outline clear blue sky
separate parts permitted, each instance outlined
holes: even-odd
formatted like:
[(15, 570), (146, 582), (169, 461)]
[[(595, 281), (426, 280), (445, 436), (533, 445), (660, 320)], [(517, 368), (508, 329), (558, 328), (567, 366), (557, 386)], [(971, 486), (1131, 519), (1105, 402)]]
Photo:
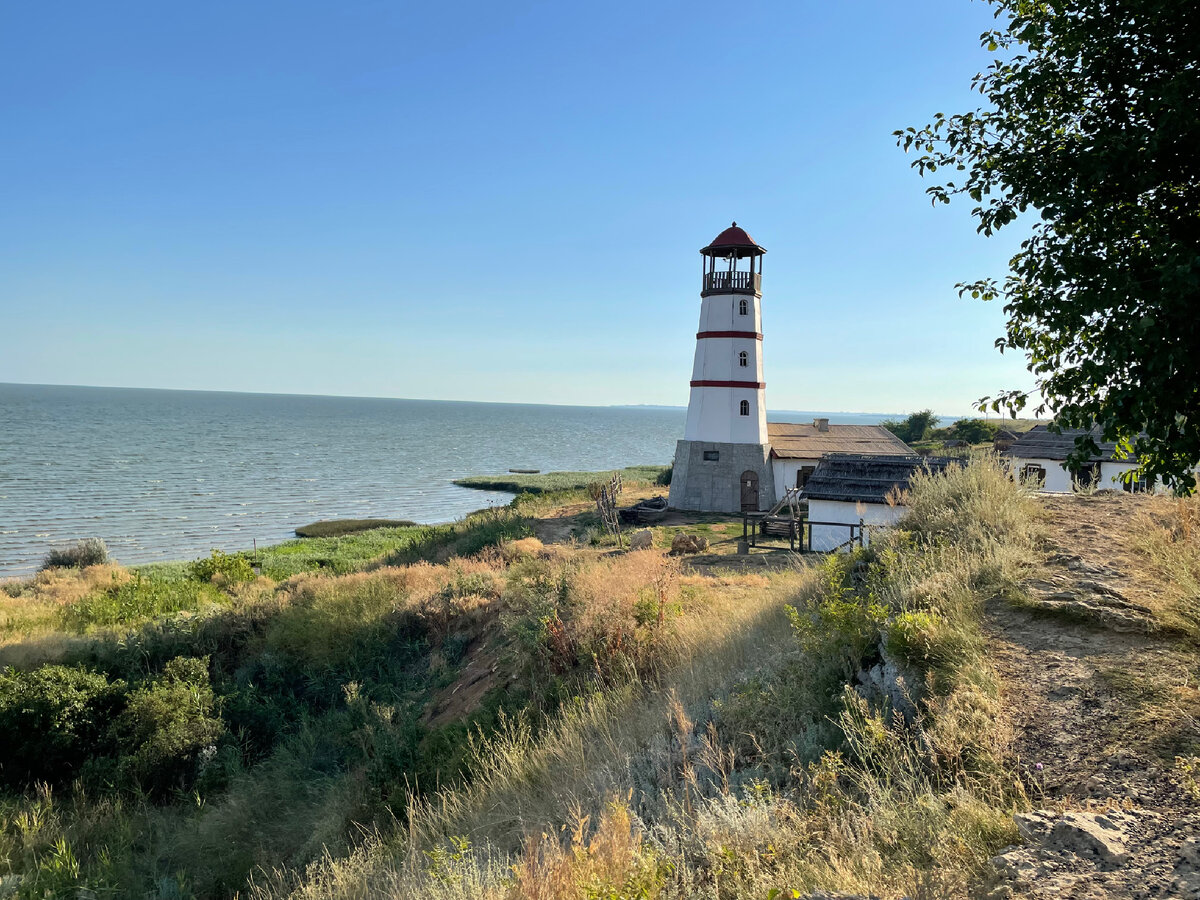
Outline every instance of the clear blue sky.
[(699, 301), (699, 249), (734, 218), (768, 249), (764, 277), (765, 364), (770, 408), (963, 413), (982, 394), (1030, 383), (1020, 361), (992, 349), (1004, 321), (1000, 308), (956, 298), (955, 281), (1002, 272), (1018, 236), (977, 237), (966, 206), (932, 208), (891, 131), (976, 104), (968, 79), (988, 62), (976, 39), (992, 20), (990, 6), (969, 0), (819, 2), (311, 2), (9, 3), (0, 8), (0, 381), (588, 404), (686, 404)]

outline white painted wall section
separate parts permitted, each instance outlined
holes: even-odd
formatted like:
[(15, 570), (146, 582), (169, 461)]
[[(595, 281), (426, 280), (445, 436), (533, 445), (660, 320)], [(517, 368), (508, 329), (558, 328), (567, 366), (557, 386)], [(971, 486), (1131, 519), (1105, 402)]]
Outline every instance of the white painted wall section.
[[(702, 299), (699, 331), (739, 331), (762, 332), (760, 298), (749, 294), (714, 294)], [(747, 301), (747, 315), (739, 315), (739, 304), (742, 299)]]
[(1015, 476), (1020, 479), (1027, 466), (1039, 466), (1045, 470), (1045, 482), (1041, 491), (1053, 493), (1071, 493), (1074, 488), (1071, 475), (1063, 466), (1061, 461), (1056, 460), (1033, 458), (1022, 458), (1012, 457), (1012, 470)]
[[(857, 525), (861, 520), (865, 525), (886, 527), (894, 525), (907, 512), (907, 507), (873, 503), (858, 503), (824, 500), (809, 500), (809, 521), (814, 522), (831, 522), (839, 525), (812, 525), (812, 550), (828, 552), (845, 543), (850, 537), (849, 525)], [(867, 528), (863, 543), (869, 544), (871, 531)]]
[(1100, 482), (1096, 488), (1124, 490), (1125, 486), (1122, 478), (1123, 474), (1137, 468), (1136, 462), (1131, 461), (1101, 462), (1101, 469)]
[(796, 486), (797, 474), (802, 467), (808, 467), (815, 468), (819, 461), (819, 457), (814, 457), (810, 459), (794, 458), (781, 459), (773, 458), (772, 463), (776, 495), (776, 501), (783, 499), (786, 489)]
[[(1020, 477), (1027, 466), (1035, 465), (1040, 466), (1046, 471), (1046, 479), (1041, 491), (1052, 493), (1069, 493), (1075, 490), (1075, 478), (1062, 461), (1056, 460), (1014, 457), (1011, 461), (1012, 469), (1015, 475)], [(1095, 485), (1096, 489), (1115, 490), (1125, 490), (1123, 474), (1138, 467), (1134, 461), (1102, 461), (1099, 482)], [(1155, 490), (1160, 490), (1162, 485), (1156, 485)]]
[[(691, 386), (684, 438), (689, 441), (728, 443), (767, 444), (765, 391), (762, 387)], [(761, 341), (753, 337), (710, 337), (697, 340), (691, 381), (764, 383)], [(760, 298), (750, 294), (716, 294), (702, 299), (699, 332), (761, 332)], [(740, 355), (743, 351), (747, 357), (747, 366), (740, 366)], [(748, 415), (741, 415), (742, 400), (748, 404)], [(747, 311), (746, 315), (740, 315), (743, 300)]]

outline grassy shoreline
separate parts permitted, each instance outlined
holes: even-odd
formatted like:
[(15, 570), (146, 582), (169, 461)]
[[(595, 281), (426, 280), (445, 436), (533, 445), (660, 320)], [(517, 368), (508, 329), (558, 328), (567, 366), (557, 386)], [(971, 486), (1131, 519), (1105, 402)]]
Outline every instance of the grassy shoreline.
[(454, 485), (473, 489), (508, 492), (513, 494), (530, 493), (540, 494), (583, 490), (589, 485), (598, 481), (605, 481), (613, 474), (620, 474), (625, 481), (667, 484), (661, 480), (671, 467), (667, 465), (636, 465), (621, 469), (592, 472), (584, 471), (569, 471), (528, 474), (509, 473), (495, 476), (474, 476), (453, 480)]
[(660, 548), (624, 553), (574, 542), (545, 544), (531, 535), (534, 514), (559, 515), (582, 491), (520, 495), (510, 504), (446, 526), (385, 529), (285, 543), (309, 550), (276, 553), (276, 578), (255, 575), (238, 554), (220, 554), (152, 576), (106, 566), (42, 573), (15, 596), (0, 591), (0, 729), (23, 738), (0, 749), (0, 876), (28, 899), (89, 890), (98, 896), (364, 898), (682, 897), (699, 894), (749, 900), (816, 888), (896, 896), (960, 896), (999, 848), (1015, 840), (1010, 814), (1028, 803), (1009, 765), (1004, 720), (982, 630), (982, 604), (1017, 590), (1038, 533), (1029, 498), (998, 469), (983, 462), (914, 486), (909, 518), (865, 550), (824, 560), (794, 558), (781, 570), (697, 570)]

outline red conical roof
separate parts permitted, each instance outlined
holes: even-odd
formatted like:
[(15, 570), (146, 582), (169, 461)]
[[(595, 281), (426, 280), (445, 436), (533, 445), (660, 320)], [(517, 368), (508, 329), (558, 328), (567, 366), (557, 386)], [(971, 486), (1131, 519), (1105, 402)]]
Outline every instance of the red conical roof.
[(755, 242), (744, 229), (738, 227), (735, 221), (731, 226), (723, 231), (707, 246), (700, 250), (703, 255), (726, 257), (733, 255), (739, 258), (750, 256), (759, 256), (767, 251)]

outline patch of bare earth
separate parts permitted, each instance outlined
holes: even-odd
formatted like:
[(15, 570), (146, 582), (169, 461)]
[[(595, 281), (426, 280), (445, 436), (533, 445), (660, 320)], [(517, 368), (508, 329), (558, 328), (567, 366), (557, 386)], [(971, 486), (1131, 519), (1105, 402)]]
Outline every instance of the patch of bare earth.
[(1048, 531), (1041, 572), (1026, 583), (1031, 600), (1019, 606), (997, 599), (987, 610), (1006, 707), (1013, 713), (1020, 768), (1037, 812), (1016, 817), (1025, 843), (996, 858), (996, 875), (982, 890), (988, 897), (1081, 898), (1200, 898), (1200, 807), (1174, 778), (1173, 755), (1200, 747), (1200, 730), (1196, 718), (1197, 650), (1192, 643), (1161, 628), (1154, 615), (1162, 589), (1126, 539), (1133, 515), (1151, 498), (1119, 494), (1044, 497)]
[(501, 684), (507, 676), (502, 666), (502, 640), (497, 614), (487, 618), (481, 632), (467, 647), (454, 681), (434, 694), (426, 707), (422, 724), (430, 728), (436, 728), (453, 722), (465, 720), (478, 709), (484, 697), (494, 688)]

